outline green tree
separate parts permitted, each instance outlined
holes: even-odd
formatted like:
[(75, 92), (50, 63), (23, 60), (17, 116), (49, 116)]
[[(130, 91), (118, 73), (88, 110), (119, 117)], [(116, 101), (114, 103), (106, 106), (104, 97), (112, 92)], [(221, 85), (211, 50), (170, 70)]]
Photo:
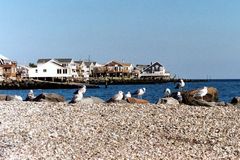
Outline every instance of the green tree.
[(36, 67), (38, 66), (33, 63), (29, 63), (29, 67)]

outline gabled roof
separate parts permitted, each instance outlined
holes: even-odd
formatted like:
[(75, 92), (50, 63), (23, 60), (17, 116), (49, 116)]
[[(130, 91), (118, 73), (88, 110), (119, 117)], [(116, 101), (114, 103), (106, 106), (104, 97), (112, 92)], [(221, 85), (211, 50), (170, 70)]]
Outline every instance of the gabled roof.
[(54, 60), (50, 62), (52, 62), (54, 64), (62, 67), (62, 64), (58, 63), (58, 62)]
[(10, 59), (6, 57), (1, 54), (0, 55), (0, 59), (7, 60), (8, 60)]
[(92, 62), (86, 61), (73, 61), (76, 63), (80, 65), (84, 64), (84, 66), (85, 64), (88, 68), (91, 64), (96, 65), (97, 62), (93, 62), (92, 60)]
[(61, 63), (70, 63), (72, 60), (72, 58), (55, 58), (53, 59)]
[(120, 66), (127, 66), (128, 67), (132, 65), (129, 63), (123, 63), (113, 60), (115, 61), (111, 61), (105, 64), (105, 66), (113, 66), (113, 64), (118, 64)]
[(158, 67), (163, 67), (163, 65), (162, 65), (158, 62), (154, 62), (156, 63), (153, 63), (146, 68), (145, 67), (144, 71), (148, 69), (157, 64), (158, 65), (160, 66)]
[(89, 66), (94, 63), (92, 62), (84, 62), (86, 66)]
[(45, 63), (51, 60), (52, 59), (38, 59), (37, 63)]
[(81, 65), (83, 62), (84, 61), (75, 61), (73, 62)]
[(146, 68), (150, 66), (150, 65), (137, 64), (136, 67), (136, 68), (141, 70)]

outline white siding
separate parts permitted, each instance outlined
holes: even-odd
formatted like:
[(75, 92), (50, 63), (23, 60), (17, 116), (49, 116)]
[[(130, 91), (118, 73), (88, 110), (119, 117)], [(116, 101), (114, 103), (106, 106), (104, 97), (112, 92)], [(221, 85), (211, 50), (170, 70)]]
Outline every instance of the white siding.
[[(56, 64), (51, 61), (46, 62), (48, 63), (41, 64), (37, 64), (37, 67), (35, 68), (30, 68), (29, 71), (29, 77), (72, 77), (71, 70), (71, 68), (67, 67), (61, 67), (61, 66)], [(63, 69), (67, 69), (67, 74), (63, 74)], [(57, 74), (57, 70), (59, 69), (61, 70), (61, 74)], [(45, 70), (46, 72), (43, 71)]]

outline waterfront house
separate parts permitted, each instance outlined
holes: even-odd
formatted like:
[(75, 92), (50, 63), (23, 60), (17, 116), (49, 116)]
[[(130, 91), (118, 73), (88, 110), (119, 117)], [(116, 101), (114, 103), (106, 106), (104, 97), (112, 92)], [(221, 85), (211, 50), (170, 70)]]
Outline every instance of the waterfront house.
[(88, 78), (93, 76), (93, 73), (94, 67), (98, 66), (102, 66), (96, 62), (84, 61), (75, 61), (77, 69), (78, 77), (82, 80), (88, 80), (90, 79)]
[(29, 67), (22, 65), (18, 65), (17, 68), (17, 77), (22, 78), (27, 78), (30, 76), (28, 75), (29, 69), (31, 67)]
[(112, 77), (130, 77), (133, 70), (133, 65), (129, 63), (124, 63), (116, 61), (111, 61), (109, 62), (104, 65), (99, 67), (95, 67), (93, 73), (95, 77), (107, 76)]
[(136, 68), (138, 68), (140, 72), (139, 73), (138, 77), (141, 78), (145, 78), (162, 79), (169, 79), (170, 77), (170, 73), (166, 71), (165, 67), (161, 64), (158, 62), (154, 62), (156, 63), (152, 63), (149, 65), (136, 65)]
[(73, 59), (67, 58), (57, 59), (39, 59), (37, 62), (37, 67), (33, 67), (29, 68), (28, 74), (29, 78), (44, 79), (53, 79), (51, 80), (58, 79), (62, 79), (60, 80), (67, 79), (73, 79), (78, 77), (76, 70), (76, 65)]
[(16, 79), (17, 67), (17, 62), (15, 61), (13, 61), (9, 59), (2, 55), (0, 55), (0, 80), (8, 79), (12, 79), (14, 80)]

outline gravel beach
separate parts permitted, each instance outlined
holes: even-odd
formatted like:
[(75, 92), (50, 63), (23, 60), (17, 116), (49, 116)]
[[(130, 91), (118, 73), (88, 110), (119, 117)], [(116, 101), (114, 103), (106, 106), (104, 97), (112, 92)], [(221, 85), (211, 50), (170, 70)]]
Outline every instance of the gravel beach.
[(234, 106), (211, 107), (207, 107), (180, 105), (175, 106), (167, 105), (155, 105), (151, 104), (147, 105), (123, 104), (93, 104), (93, 105), (58, 103), (36, 102), (12, 102), (0, 101), (0, 159), (104, 159), (240, 159), (240, 110)]

